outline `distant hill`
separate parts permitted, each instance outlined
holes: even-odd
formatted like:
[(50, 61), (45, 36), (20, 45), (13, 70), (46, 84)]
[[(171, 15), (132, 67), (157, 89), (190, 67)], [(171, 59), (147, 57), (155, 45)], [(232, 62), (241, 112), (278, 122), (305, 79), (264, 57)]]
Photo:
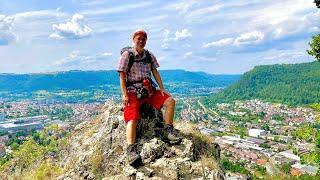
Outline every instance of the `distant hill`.
[(205, 100), (205, 104), (214, 105), (215, 103), (228, 102), (235, 100), (242, 100), (253, 99), (255, 98), (272, 102), (276, 102), (285, 103), (291, 105), (300, 105), (320, 102), (320, 62), (313, 62), (309, 63), (294, 64), (272, 65), (268, 65), (256, 66), (254, 69), (243, 74), (239, 80), (222, 91), (213, 95)]
[[(89, 98), (91, 94), (96, 94), (97, 90), (106, 94), (111, 94), (120, 93), (119, 80), (118, 72), (115, 70), (110, 70), (108, 71), (71, 71), (52, 73), (26, 74), (0, 74), (0, 96), (6, 98), (11, 97), (12, 94), (21, 94), (16, 97), (21, 97), (22, 92), (22, 96), (27, 97), (31, 94), (39, 93), (39, 91), (46, 91), (40, 93), (59, 91), (66, 91), (89, 92)], [(204, 92), (209, 93), (215, 89), (223, 88), (235, 82), (239, 79), (240, 75), (213, 75), (201, 72), (190, 72), (182, 70), (162, 70), (160, 73), (167, 90), (173, 93), (190, 94), (198, 94)], [(14, 97), (10, 99), (16, 99)]]

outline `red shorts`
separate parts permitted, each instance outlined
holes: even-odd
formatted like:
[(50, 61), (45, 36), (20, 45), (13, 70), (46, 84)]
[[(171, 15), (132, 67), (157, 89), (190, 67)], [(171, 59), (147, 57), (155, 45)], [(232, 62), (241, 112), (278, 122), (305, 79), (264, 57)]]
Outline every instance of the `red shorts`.
[(151, 105), (155, 108), (159, 110), (162, 106), (167, 98), (171, 97), (171, 95), (166, 93), (164, 93), (163, 97), (160, 90), (156, 90), (152, 96), (148, 98), (145, 98), (141, 100), (137, 99), (136, 94), (137, 93), (129, 92), (128, 91), (128, 96), (129, 100), (128, 105), (124, 107), (124, 119), (126, 123), (131, 120), (136, 120), (140, 119), (140, 106), (145, 103), (147, 103)]

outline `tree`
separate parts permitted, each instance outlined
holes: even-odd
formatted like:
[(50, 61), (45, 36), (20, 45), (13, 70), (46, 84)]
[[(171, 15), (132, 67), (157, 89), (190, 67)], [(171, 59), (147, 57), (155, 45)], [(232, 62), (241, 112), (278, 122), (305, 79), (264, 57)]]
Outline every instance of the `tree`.
[(287, 163), (285, 163), (281, 165), (280, 168), (281, 171), (287, 174), (289, 174), (291, 169), (291, 165)]
[(308, 54), (315, 57), (318, 60), (316, 61), (320, 61), (320, 34), (316, 35), (315, 34), (312, 38), (311, 42), (309, 42), (310, 49), (308, 50), (307, 51)]
[(314, 0), (314, 2), (319, 9), (320, 7), (320, 0)]
[(316, 138), (315, 139), (315, 143), (316, 147), (320, 149), (320, 132), (317, 132)]
[(263, 130), (269, 131), (270, 129), (269, 125), (267, 124), (263, 124), (262, 127)]

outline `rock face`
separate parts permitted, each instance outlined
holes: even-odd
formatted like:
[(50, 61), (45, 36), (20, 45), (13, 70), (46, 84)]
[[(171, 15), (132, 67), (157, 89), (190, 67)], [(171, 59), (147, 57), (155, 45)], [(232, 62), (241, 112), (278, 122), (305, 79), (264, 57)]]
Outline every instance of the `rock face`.
[[(177, 145), (169, 145), (162, 141), (158, 134), (164, 124), (162, 117), (162, 111), (158, 111), (147, 105), (143, 106), (143, 110), (142, 117), (138, 124), (137, 138), (138, 150), (141, 156), (141, 162), (133, 166), (127, 165), (125, 161), (125, 150), (126, 146), (125, 125), (123, 119), (123, 115), (120, 110), (120, 106), (113, 102), (107, 102), (105, 106), (105, 110), (103, 114), (93, 121), (83, 123), (76, 126), (75, 131), (68, 140), (68, 144), (59, 155), (61, 159), (60, 166), (65, 169), (65, 173), (57, 178), (61, 180), (74, 179), (153, 179), (224, 179), (224, 173), (220, 166), (220, 149), (218, 145), (204, 140), (196, 128), (191, 129), (187, 129), (187, 123), (178, 123), (176, 126), (181, 132), (183, 139), (181, 143)], [(197, 135), (190, 133), (194, 131)]]

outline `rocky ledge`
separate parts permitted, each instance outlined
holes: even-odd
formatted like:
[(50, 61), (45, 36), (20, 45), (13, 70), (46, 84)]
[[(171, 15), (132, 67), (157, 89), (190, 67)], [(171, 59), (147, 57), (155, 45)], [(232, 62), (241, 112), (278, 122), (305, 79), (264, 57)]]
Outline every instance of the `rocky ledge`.
[(141, 156), (141, 161), (132, 166), (126, 164), (125, 157), (126, 140), (124, 123), (120, 105), (110, 101), (105, 104), (104, 109), (104, 113), (94, 120), (82, 123), (76, 126), (70, 137), (68, 137), (66, 145), (60, 152), (58, 164), (65, 171), (57, 179), (61, 180), (82, 179), (116, 179), (114, 180), (123, 179), (224, 179), (224, 173), (220, 165), (220, 150), (219, 145), (215, 144), (208, 136), (202, 135), (195, 125), (188, 122), (181, 122), (175, 123), (175, 128), (177, 128), (183, 138), (181, 143), (174, 145), (170, 145), (161, 140), (158, 135), (163, 125), (162, 111), (158, 111), (147, 105), (143, 106), (143, 113), (138, 125), (138, 151)]

